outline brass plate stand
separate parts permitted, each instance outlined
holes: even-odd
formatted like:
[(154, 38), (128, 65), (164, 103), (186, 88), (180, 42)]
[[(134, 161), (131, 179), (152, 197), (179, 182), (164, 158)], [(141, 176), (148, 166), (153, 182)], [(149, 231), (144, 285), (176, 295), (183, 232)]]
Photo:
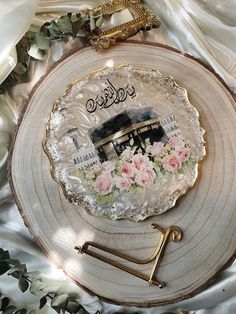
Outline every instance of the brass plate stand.
[[(86, 242), (81, 246), (76, 246), (75, 248), (79, 254), (86, 254), (126, 272), (130, 274), (148, 282), (150, 286), (153, 284), (158, 286), (161, 290), (166, 285), (165, 283), (154, 279), (156, 273), (159, 265), (164, 254), (165, 249), (170, 236), (173, 242), (179, 242), (183, 236), (182, 232), (179, 227), (175, 226), (171, 226), (166, 230), (164, 230), (156, 224), (151, 224), (152, 228), (157, 230), (161, 233), (161, 237), (154, 253), (152, 256), (144, 260), (139, 259), (134, 257), (131, 257), (116, 250), (108, 248), (102, 245), (90, 241)], [(148, 264), (154, 261), (150, 276), (144, 274), (140, 272), (122, 264), (89, 249), (89, 247), (93, 247), (97, 249), (115, 256), (132, 263), (141, 265)]]

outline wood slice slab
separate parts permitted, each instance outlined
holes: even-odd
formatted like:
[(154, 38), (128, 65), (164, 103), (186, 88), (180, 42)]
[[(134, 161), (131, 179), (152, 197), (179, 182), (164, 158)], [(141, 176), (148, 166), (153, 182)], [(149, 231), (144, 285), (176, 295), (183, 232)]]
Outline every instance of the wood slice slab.
[[(188, 298), (199, 292), (211, 282), (217, 273), (233, 261), (236, 244), (236, 144), (236, 116), (233, 97), (222, 81), (204, 65), (168, 47), (158, 45), (130, 41), (99, 54), (89, 47), (76, 51), (55, 65), (33, 90), (13, 141), (13, 149), (10, 165), (12, 190), (23, 217), (33, 236), (50, 260), (63, 268), (68, 275), (80, 285), (109, 302), (133, 306), (154, 306), (172, 303)], [(66, 201), (60, 186), (51, 178), (49, 161), (42, 148), (42, 142), (45, 136), (47, 124), (53, 103), (58, 97), (63, 95), (68, 85), (73, 81), (84, 77), (93, 71), (106, 65), (115, 66), (123, 63), (157, 69), (162, 73), (173, 77), (179, 85), (187, 89), (190, 100), (200, 114), (201, 125), (207, 131), (205, 136), (207, 155), (200, 166), (200, 173), (196, 184), (185, 196), (180, 199), (175, 207), (162, 215), (137, 223), (124, 220), (114, 221), (89, 216), (82, 208)], [(146, 259), (156, 248), (160, 235), (150, 227), (153, 222), (165, 228), (173, 224), (179, 226), (184, 232), (184, 239), (178, 243), (169, 242), (158, 272), (158, 279), (168, 283), (164, 290), (154, 286), (149, 287), (147, 283), (87, 255), (78, 255), (74, 249), (74, 245), (80, 245), (87, 241), (94, 241), (135, 257)], [(137, 268), (148, 275), (152, 265), (143, 265)], [(123, 264), (130, 266), (129, 261)]]

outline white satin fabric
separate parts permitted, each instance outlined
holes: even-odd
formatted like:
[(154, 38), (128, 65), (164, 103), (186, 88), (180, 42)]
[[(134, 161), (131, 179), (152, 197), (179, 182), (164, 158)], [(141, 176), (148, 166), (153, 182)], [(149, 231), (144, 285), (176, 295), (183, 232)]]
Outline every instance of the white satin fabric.
[(36, 8), (38, 4), (38, 0), (33, 0), (29, 1), (25, 0), (9, 0), (11, 1), (0, 0), (0, 58), (0, 83), (4, 80), (6, 76), (10, 73), (15, 66), (17, 61), (15, 46), (20, 39), (24, 34), (29, 27)]
[[(53, 289), (62, 288), (63, 290), (74, 291), (78, 293), (78, 298), (90, 313), (95, 313), (98, 309), (104, 313), (112, 313), (116, 311), (131, 313), (152, 313), (159, 314), (168, 310), (175, 311), (180, 308), (189, 310), (191, 314), (236, 314), (236, 263), (224, 271), (213, 285), (200, 294), (190, 299), (174, 305), (149, 309), (139, 309), (119, 307), (101, 302), (96, 297), (92, 297), (74, 285), (66, 279), (62, 271), (57, 269), (49, 263), (32, 241), (28, 231), (24, 225), (15, 205), (11, 198), (9, 187), (7, 183), (7, 176), (6, 167), (11, 133), (22, 107), (22, 102), (28, 95), (33, 85), (54, 61), (58, 60), (64, 53), (80, 44), (79, 40), (65, 44), (59, 43), (54, 44), (48, 57), (44, 62), (33, 62), (31, 69), (31, 79), (29, 83), (19, 84), (8, 94), (0, 97), (0, 246), (10, 250), (13, 256), (26, 262), (30, 271), (39, 270), (44, 274), (44, 278)], [(137, 35), (136, 39), (146, 40), (166, 43), (202, 59), (213, 67), (218, 74), (225, 80), (232, 90), (236, 92), (236, 0), (145, 0), (145, 4), (149, 7), (160, 17), (162, 24), (160, 29)], [(38, 28), (44, 22), (58, 17), (66, 12), (79, 10), (88, 7), (92, 7), (107, 1), (83, 0), (72, 1), (66, 0), (41, 0), (38, 4), (38, 0), (0, 0), (0, 83), (16, 64), (15, 45), (30, 25), (32, 29)], [(16, 293), (16, 280), (6, 277), (0, 277), (0, 291), (11, 297), (19, 306), (27, 306), (32, 309), (36, 307), (36, 298), (28, 294)], [(48, 306), (41, 313), (55, 312)], [(111, 24), (115, 24), (117, 17), (111, 19)], [(127, 16), (121, 16), (124, 20)]]

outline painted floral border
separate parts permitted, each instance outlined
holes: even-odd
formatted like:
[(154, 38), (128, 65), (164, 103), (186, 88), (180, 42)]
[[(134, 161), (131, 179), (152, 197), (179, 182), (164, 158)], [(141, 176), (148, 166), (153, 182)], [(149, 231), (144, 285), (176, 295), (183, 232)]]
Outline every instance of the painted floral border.
[(123, 192), (128, 192), (132, 190), (144, 189), (148, 189), (154, 186), (162, 185), (164, 181), (168, 180), (173, 175), (184, 175), (189, 169), (194, 167), (198, 160), (193, 152), (192, 146), (180, 136), (171, 136), (167, 143), (159, 142), (154, 142), (152, 145), (148, 139), (143, 144), (141, 148), (137, 149), (137, 147), (127, 147), (116, 160), (108, 161), (91, 166), (76, 172), (76, 174), (86, 185), (89, 191), (95, 194), (97, 200), (100, 204), (104, 204), (113, 200), (115, 196)]

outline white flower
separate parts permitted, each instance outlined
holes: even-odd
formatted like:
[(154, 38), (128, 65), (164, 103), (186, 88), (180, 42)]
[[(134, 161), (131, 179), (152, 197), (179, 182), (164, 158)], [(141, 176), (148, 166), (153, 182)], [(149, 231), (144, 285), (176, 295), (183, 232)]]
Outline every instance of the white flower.
[(150, 152), (152, 155), (153, 156), (157, 156), (163, 152), (164, 148), (164, 143), (162, 142), (154, 142), (150, 150)]
[(132, 147), (127, 147), (122, 153), (120, 157), (122, 160), (127, 161), (131, 161), (132, 157), (133, 157), (134, 153), (131, 148)]

